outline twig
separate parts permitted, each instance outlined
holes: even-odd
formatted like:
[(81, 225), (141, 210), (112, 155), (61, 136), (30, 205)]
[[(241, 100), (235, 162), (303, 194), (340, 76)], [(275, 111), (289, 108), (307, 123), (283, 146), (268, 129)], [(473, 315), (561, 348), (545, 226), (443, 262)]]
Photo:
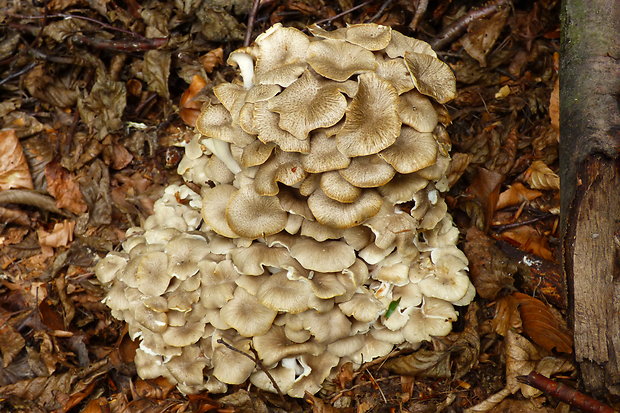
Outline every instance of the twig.
[(253, 0), (252, 7), (248, 19), (247, 28), (245, 36), (243, 46), (249, 46), (252, 36), (253, 28), (255, 23), (256, 17), (260, 3), (260, 0)]
[(390, 380), (395, 379), (401, 377), (401, 375), (393, 375), (381, 378), (370, 381), (359, 383), (348, 388), (340, 391), (335, 394), (330, 398), (330, 402), (332, 402), (343, 394), (361, 387), (374, 384), (381, 382)]
[(130, 52), (151, 50), (159, 48), (165, 45), (167, 42), (167, 38), (143, 38), (140, 40), (111, 40), (100, 38), (94, 38), (82, 35), (73, 35), (71, 38), (72, 42), (76, 44), (85, 45), (98, 49), (112, 50), (122, 52)]
[(236, 348), (222, 339), (220, 337), (216, 342), (223, 345), (232, 351), (236, 352), (248, 358), (254, 362), (267, 376), (273, 385), (279, 396), (284, 400), (284, 396), (274, 378), (264, 366), (258, 357), (259, 356), (253, 356), (247, 353)]
[(416, 8), (414, 16), (410, 25), (410, 28), (415, 32), (420, 21), (427, 9), (428, 5), (428, 0), (419, 0)]
[(6, 204), (13, 203), (33, 206), (45, 210), (68, 217), (72, 215), (62, 210), (57, 207), (54, 199), (50, 196), (42, 194), (33, 190), (21, 189), (7, 189), (9, 190), (0, 191), (0, 204)]
[(34, 68), (37, 64), (36, 62), (32, 62), (17, 72), (13, 73), (9, 75), (5, 78), (0, 80), (0, 86), (8, 82), (13, 79), (18, 77), (28, 72)]
[(378, 389), (385, 403), (387, 404), (387, 400), (381, 388), (377, 382), (377, 381), (373, 376), (367, 368), (366, 371), (370, 378), (372, 384), (376, 386)]
[(518, 376), (517, 380), (541, 391), (585, 412), (594, 413), (614, 413), (614, 409), (611, 407), (571, 387), (548, 378), (535, 371), (531, 371), (527, 376)]
[(333, 21), (354, 11), (366, 6), (374, 1), (375, 0), (369, 0), (342, 12), (334, 16), (324, 19), (318, 21), (313, 24), (320, 24)]
[(433, 40), (430, 43), (434, 50), (439, 50), (443, 48), (462, 34), (470, 23), (475, 20), (486, 17), (496, 12), (501, 8), (509, 4), (511, 0), (497, 0), (489, 4), (484, 7), (477, 9), (471, 11), (447, 27)]
[(384, 12), (387, 8), (393, 1), (394, 0), (388, 0), (386, 1), (385, 1), (376, 14), (369, 19), (368, 22), (372, 22), (379, 18)]
[(509, 229), (525, 225), (527, 225), (549, 218), (554, 217), (554, 214), (546, 214), (531, 219), (522, 221), (499, 225), (492, 225), (493, 229), (499, 232)]

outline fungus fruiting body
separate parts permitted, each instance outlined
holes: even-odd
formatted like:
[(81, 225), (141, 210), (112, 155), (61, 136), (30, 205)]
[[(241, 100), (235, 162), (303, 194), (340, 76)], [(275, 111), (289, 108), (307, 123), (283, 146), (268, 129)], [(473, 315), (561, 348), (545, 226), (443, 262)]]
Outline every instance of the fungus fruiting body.
[[(457, 315), (453, 305), (468, 305), (475, 293), (467, 275), (467, 259), (456, 246), (458, 235), (440, 192), (448, 189), (445, 174), (449, 164), (449, 142), (434, 107), (455, 96), (455, 77), (427, 44), (376, 24), (355, 25), (330, 32), (312, 26), (311, 35), (277, 24), (257, 38), (255, 45), (233, 52), (228, 63), (238, 66), (242, 78), (216, 86), (196, 123), (198, 133), (187, 145), (178, 171), (189, 185), (170, 185), (142, 226), (128, 230), (122, 252), (112, 252), (97, 264), (96, 277), (110, 289), (105, 300), (114, 317), (127, 321), (131, 337), (140, 341), (135, 360), (139, 375), (146, 378), (164, 376), (185, 392), (225, 392), (228, 385), (249, 382), (267, 391), (276, 391), (263, 369), (268, 370), (282, 392), (294, 397), (318, 391), (322, 382), (346, 362), (359, 364), (389, 353), (394, 348), (414, 348), (434, 336), (447, 335)], [(232, 349), (257, 354), (263, 368)]]

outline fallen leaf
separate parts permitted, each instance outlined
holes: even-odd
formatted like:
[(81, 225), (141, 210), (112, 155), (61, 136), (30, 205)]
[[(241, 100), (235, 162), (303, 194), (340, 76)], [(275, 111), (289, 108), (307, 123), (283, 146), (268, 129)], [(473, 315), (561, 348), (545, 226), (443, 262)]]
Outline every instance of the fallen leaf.
[(506, 336), (509, 330), (517, 331), (518, 332), (522, 331), (522, 324), (518, 308), (518, 302), (511, 294), (496, 301), (495, 312), (494, 318), (491, 321), (491, 326), (496, 333), (502, 336)]
[(104, 158), (111, 168), (116, 170), (120, 170), (126, 167), (133, 159), (133, 155), (122, 145), (118, 143), (114, 143), (109, 145), (104, 148)]
[(560, 88), (559, 81), (559, 77), (555, 80), (552, 92), (550, 97), (549, 108), (550, 123), (556, 131), (559, 130), (559, 86)]
[(0, 130), (0, 190), (15, 188), (33, 189), (33, 184), (28, 165), (21, 146), (14, 130), (10, 129)]
[(494, 412), (509, 413), (553, 413), (557, 411), (550, 407), (542, 406), (534, 400), (526, 399), (528, 400), (524, 400), (504, 399), (501, 403), (494, 407)]
[(55, 162), (49, 162), (45, 168), (45, 174), (49, 193), (56, 199), (56, 206), (59, 208), (64, 208), (76, 214), (80, 214), (87, 211), (87, 207), (75, 177), (59, 164)]
[(203, 103), (202, 101), (195, 100), (199, 93), (206, 85), (206, 81), (202, 76), (194, 75), (191, 83), (187, 90), (184, 91), (181, 97), (179, 105), (180, 109), (179, 114), (184, 123), (189, 126), (194, 127), (197, 119), (200, 113), (200, 109)]
[(199, 60), (203, 67), (206, 73), (211, 73), (214, 69), (216, 67), (223, 64), (223, 47), (219, 47), (211, 50), (204, 55), (199, 57)]
[(499, 190), (500, 186), (504, 180), (504, 175), (498, 173), (481, 167), (479, 167), (475, 176), (466, 191), (474, 199), (468, 202), (473, 208), (468, 214), (472, 220), (479, 229), (488, 229), (496, 206), (499, 195)]
[(171, 52), (162, 50), (149, 50), (144, 55), (144, 62), (141, 73), (144, 81), (146, 82), (148, 89), (155, 92), (162, 97), (169, 100), (168, 80), (170, 72), (171, 56)]
[(558, 175), (549, 168), (546, 164), (541, 161), (534, 161), (525, 173), (525, 179), (532, 189), (559, 190), (560, 188), (560, 179)]
[(515, 291), (512, 295), (517, 301), (524, 332), (537, 344), (548, 351), (556, 351), (568, 354), (572, 354), (573, 341), (571, 335), (567, 333), (556, 316), (552, 313), (547, 305), (541, 301), (533, 297)]
[(501, 239), (510, 243), (511, 244), (524, 251), (532, 253), (547, 260), (554, 261), (554, 257), (553, 254), (549, 248), (547, 238), (541, 234), (535, 229), (534, 227), (524, 225), (504, 231), (500, 235)]
[(486, 67), (486, 56), (491, 50), (504, 27), (509, 13), (509, 9), (504, 9), (499, 11), (488, 18), (477, 19), (468, 25), (467, 34), (462, 37), (461, 42), (462, 46), (468, 54), (479, 62), (482, 67)]
[(64, 222), (56, 223), (50, 233), (42, 228), (37, 228), (37, 233), (42, 251), (51, 255), (53, 254), (52, 248), (59, 247), (66, 247), (73, 239), (73, 231), (75, 227), (75, 221), (64, 220)]
[[(3, 320), (2, 324), (0, 327), (0, 352), (2, 353), (3, 367), (6, 368), (13, 360), (15, 356), (21, 352), (25, 344), (25, 340), (11, 325), (6, 322), (9, 320)], [(2, 318), (8, 318), (6, 315)]]
[(464, 246), (464, 251), (469, 260), (470, 277), (478, 295), (483, 298), (490, 299), (495, 299), (500, 291), (505, 288), (512, 288), (514, 280), (512, 276), (517, 272), (517, 266), (495, 245), (495, 241), (474, 226), (468, 229)]
[(528, 189), (521, 182), (517, 182), (507, 188), (507, 190), (500, 193), (496, 207), (497, 211), (507, 207), (520, 204), (527, 201), (530, 201), (543, 195), (540, 191)]

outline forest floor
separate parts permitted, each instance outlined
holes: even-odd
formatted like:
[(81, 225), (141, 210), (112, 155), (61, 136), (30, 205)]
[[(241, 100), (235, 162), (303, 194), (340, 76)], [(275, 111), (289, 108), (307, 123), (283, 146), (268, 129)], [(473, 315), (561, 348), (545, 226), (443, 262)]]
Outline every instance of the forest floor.
[[(0, 354), (0, 412), (17, 412), (423, 412), (499, 411), (506, 412), (569, 412), (568, 400), (552, 396), (547, 382), (531, 378), (542, 392), (522, 382), (533, 370), (569, 386), (579, 388), (572, 352), (572, 334), (567, 325), (566, 287), (558, 262), (559, 191), (558, 164), (558, 94), (559, 2), (555, 0), (474, 2), (461, 0), (380, 0), (374, 1), (266, 0), (253, 13), (251, 1), (65, 0), (22, 2), (0, 0)], [(461, 316), (450, 336), (435, 339), (410, 355), (399, 351), (354, 370), (343, 368), (318, 394), (301, 399), (282, 399), (249, 386), (230, 386), (226, 395), (204, 394), (185, 396), (164, 380), (140, 380), (132, 363), (136, 344), (128, 338), (126, 329), (101, 302), (106, 293), (92, 273), (95, 262), (122, 242), (126, 230), (146, 219), (165, 186), (180, 179), (175, 172), (184, 150), (177, 145), (195, 133), (179, 114), (193, 108), (181, 97), (197, 74), (208, 86), (235, 77), (234, 69), (224, 63), (228, 54), (242, 45), (247, 31), (252, 39), (276, 22), (302, 29), (315, 22), (330, 30), (353, 23), (376, 22), (429, 42), (456, 73), (458, 96), (439, 113), (452, 139), (451, 189), (446, 199), (462, 236), (461, 246), (470, 260), (470, 275), (478, 294), (472, 305), (460, 309)], [(249, 32), (246, 24), (249, 15), (256, 17)]]

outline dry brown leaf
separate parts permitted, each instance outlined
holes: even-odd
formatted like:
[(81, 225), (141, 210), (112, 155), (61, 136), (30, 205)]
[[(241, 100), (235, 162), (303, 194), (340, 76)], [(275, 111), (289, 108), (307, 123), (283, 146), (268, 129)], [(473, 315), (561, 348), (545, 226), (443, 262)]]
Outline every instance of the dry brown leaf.
[(506, 241), (524, 251), (532, 253), (550, 261), (554, 261), (554, 257), (553, 254), (549, 248), (547, 238), (541, 234), (533, 227), (524, 225), (502, 232), (500, 238)]
[(110, 164), (111, 168), (116, 170), (120, 170), (126, 167), (133, 159), (133, 155), (122, 145), (118, 143), (115, 143), (105, 147), (104, 152), (104, 159), (106, 159), (106, 162)]
[(74, 176), (56, 162), (51, 162), (45, 166), (45, 174), (49, 193), (56, 199), (56, 206), (59, 208), (65, 208), (73, 213), (78, 214), (86, 212), (87, 206), (84, 200), (78, 184), (75, 180)]
[(223, 64), (223, 47), (218, 47), (220, 48), (213, 49), (208, 52), (204, 55), (199, 57), (199, 60), (203, 67), (206, 73), (211, 73), (214, 69), (216, 67)]
[(558, 175), (549, 168), (546, 164), (541, 161), (534, 161), (525, 173), (525, 179), (531, 188), (547, 190), (560, 190), (560, 179)]
[(517, 267), (495, 244), (494, 240), (481, 231), (472, 226), (467, 232), (464, 247), (464, 251), (469, 260), (470, 276), (475, 287), (477, 294), (483, 298), (491, 299), (495, 299), (498, 293), (505, 288), (511, 288), (514, 282), (512, 275), (516, 273)]
[(468, 202), (469, 208), (465, 205), (468, 214), (472, 220), (479, 229), (488, 229), (493, 216), (499, 195), (499, 190), (500, 186), (504, 180), (504, 175), (498, 173), (481, 167), (479, 167), (475, 176), (466, 191), (471, 196), (473, 196), (473, 200)]
[(25, 340), (7, 321), (8, 316), (4, 316), (0, 326), (0, 352), (2, 353), (3, 367), (8, 367), (16, 355), (20, 353), (25, 344)]
[(526, 399), (528, 400), (524, 400), (504, 399), (499, 405), (495, 406), (495, 411), (503, 413), (553, 413), (557, 411), (550, 407), (540, 406), (541, 403), (547, 399), (540, 401)]
[(521, 182), (517, 182), (512, 185), (505, 191), (500, 193), (496, 207), (497, 211), (507, 207), (520, 204), (527, 201), (530, 201), (543, 195), (540, 191), (528, 189)]
[(559, 129), (559, 92), (559, 78), (560, 77), (556, 78), (550, 98), (549, 107), (549, 112), (550, 120), (551, 124), (556, 131), (560, 130)]
[(460, 153), (456, 152), (451, 155), (452, 159), (450, 166), (446, 174), (448, 178), (448, 184), (451, 188), (461, 177), (469, 165), (472, 159), (472, 154)]
[(494, 331), (502, 336), (506, 336), (509, 330), (513, 330), (519, 332), (522, 330), (522, 324), (518, 308), (518, 301), (511, 295), (509, 295), (497, 300), (496, 305), (494, 318), (491, 320), (491, 324)]
[(14, 130), (10, 129), (0, 130), (0, 190), (4, 190), (14, 188), (33, 189), (33, 183), (26, 159), (19, 141)]
[[(0, 207), (0, 222), (7, 223), (5, 224), (11, 223), (15, 223), (19, 225), (26, 226), (30, 226), (30, 220), (28, 214), (25, 212), (20, 210)], [(0, 237), (0, 244), (2, 244), (2, 237)]]
[(523, 331), (537, 344), (548, 351), (556, 351), (564, 353), (571, 354), (573, 343), (572, 337), (567, 333), (560, 322), (545, 303), (537, 299), (515, 291), (512, 295), (517, 302), (523, 326)]
[(482, 67), (486, 67), (486, 56), (491, 50), (504, 27), (509, 14), (509, 9), (503, 9), (488, 18), (477, 19), (470, 23), (467, 29), (467, 34), (462, 37), (461, 44), (468, 54), (479, 62)]
[(73, 239), (73, 231), (75, 227), (75, 221), (64, 220), (63, 222), (57, 223), (54, 226), (51, 232), (47, 232), (42, 228), (37, 228), (37, 233), (42, 250), (44, 253), (53, 254), (52, 248), (57, 247), (66, 247)]
[(202, 106), (203, 102), (195, 100), (199, 93), (207, 84), (205, 79), (198, 75), (194, 75), (191, 83), (187, 90), (184, 91), (181, 97), (179, 105), (180, 107), (179, 115), (186, 125), (193, 127), (195, 126), (196, 120), (200, 113), (200, 109)]

